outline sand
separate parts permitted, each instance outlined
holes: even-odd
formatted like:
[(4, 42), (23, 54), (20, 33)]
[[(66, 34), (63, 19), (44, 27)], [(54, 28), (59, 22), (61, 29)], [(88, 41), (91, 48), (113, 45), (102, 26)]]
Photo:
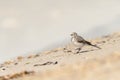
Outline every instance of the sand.
[(119, 77), (120, 71), (120, 33), (116, 33), (109, 35), (98, 38), (89, 41), (93, 42), (92, 43), (97, 45), (103, 49), (99, 49), (89, 46), (84, 46), (80, 53), (76, 54), (74, 51), (74, 46), (71, 44), (66, 45), (63, 47), (57, 48), (49, 51), (41, 52), (36, 54), (32, 54), (27, 56), (20, 56), (15, 59), (8, 61), (7, 61), (0, 65), (0, 80), (120, 80), (120, 75)]

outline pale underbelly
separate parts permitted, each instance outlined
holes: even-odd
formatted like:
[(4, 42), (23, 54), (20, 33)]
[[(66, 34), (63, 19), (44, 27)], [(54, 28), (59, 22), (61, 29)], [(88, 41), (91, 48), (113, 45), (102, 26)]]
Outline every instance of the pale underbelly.
[(82, 43), (79, 43), (75, 40), (77, 39), (72, 38), (72, 42), (75, 47), (79, 47), (80, 48), (84, 46), (86, 44)]
[(79, 47), (80, 48), (84, 46), (86, 44), (75, 42), (73, 42), (74, 46)]

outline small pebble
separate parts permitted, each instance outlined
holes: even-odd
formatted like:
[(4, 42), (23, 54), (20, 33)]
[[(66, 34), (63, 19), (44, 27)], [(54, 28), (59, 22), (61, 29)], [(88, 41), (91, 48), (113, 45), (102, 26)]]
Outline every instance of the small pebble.
[(19, 63), (14, 63), (14, 65), (17, 65)]
[(2, 70), (6, 70), (4, 67)]

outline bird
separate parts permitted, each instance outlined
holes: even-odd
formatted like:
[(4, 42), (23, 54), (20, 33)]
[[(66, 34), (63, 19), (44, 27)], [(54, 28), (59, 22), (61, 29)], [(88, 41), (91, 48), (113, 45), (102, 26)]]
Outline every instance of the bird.
[(96, 45), (94, 45), (90, 42), (86, 40), (82, 37), (80, 36), (75, 32), (74, 31), (71, 35), (71, 42), (74, 43), (72, 44), (78, 48), (75, 49), (79, 51), (77, 53), (81, 50), (83, 46), (87, 45), (95, 47), (99, 49), (102, 49)]

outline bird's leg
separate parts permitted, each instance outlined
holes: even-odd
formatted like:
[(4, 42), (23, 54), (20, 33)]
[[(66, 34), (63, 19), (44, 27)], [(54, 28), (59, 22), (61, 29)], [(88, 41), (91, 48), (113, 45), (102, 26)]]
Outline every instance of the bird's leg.
[(77, 52), (74, 52), (78, 54), (80, 52), (81, 48), (76, 48), (75, 51)]

